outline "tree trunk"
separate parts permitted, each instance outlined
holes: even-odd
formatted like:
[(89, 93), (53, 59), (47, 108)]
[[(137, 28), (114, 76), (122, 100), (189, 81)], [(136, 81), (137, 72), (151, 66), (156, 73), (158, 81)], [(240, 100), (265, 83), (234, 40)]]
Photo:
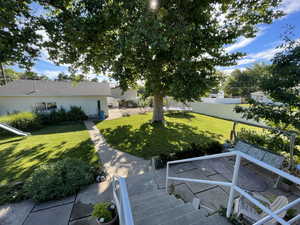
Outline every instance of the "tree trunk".
[(163, 104), (163, 96), (161, 95), (154, 95), (154, 104), (153, 115), (152, 122), (158, 122), (162, 123), (164, 121)]
[[(7, 82), (4, 70), (2, 63), (0, 63), (0, 67), (3, 81), (3, 84), (6, 85), (7, 83)], [(0, 84), (2, 83), (1, 81)]]

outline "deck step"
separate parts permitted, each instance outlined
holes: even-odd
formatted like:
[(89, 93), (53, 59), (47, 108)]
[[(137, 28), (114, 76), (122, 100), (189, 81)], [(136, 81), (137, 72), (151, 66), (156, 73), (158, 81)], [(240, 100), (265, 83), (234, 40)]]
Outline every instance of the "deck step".
[(157, 211), (153, 212), (155, 213), (149, 212), (149, 214), (147, 215), (145, 215), (141, 218), (137, 218), (135, 225), (144, 225), (161, 224), (165, 223), (171, 220), (169, 219), (178, 217), (178, 215), (180, 215), (188, 213), (194, 210), (194, 209), (191, 204), (182, 204), (173, 208), (166, 208), (165, 210)]
[[(174, 218), (170, 218), (170, 219), (168, 222), (156, 224), (159, 225), (188, 225), (193, 224), (196, 222), (197, 225), (210, 225), (208, 222), (207, 217), (205, 217), (201, 211), (199, 211), (195, 210), (188, 213), (182, 214)], [(215, 225), (213, 224), (211, 224), (211, 225)]]
[(152, 204), (140, 206), (139, 205), (133, 208), (133, 215), (137, 217), (140, 217), (140, 215), (146, 215), (151, 213), (160, 212), (164, 210), (173, 208), (180, 205), (184, 204), (184, 202), (175, 198), (171, 198), (167, 199), (164, 199), (163, 201)]
[(130, 200), (132, 204), (136, 204), (138, 202), (144, 202), (152, 199), (156, 197), (167, 195), (168, 194), (164, 191), (151, 191), (153, 192), (149, 192), (144, 194), (142, 194), (130, 196)]
[(159, 190), (153, 184), (151, 176), (148, 175), (144, 177), (140, 175), (138, 176), (130, 177), (128, 184), (129, 197), (134, 221), (135, 225), (227, 225), (231, 224), (225, 218), (216, 214), (208, 217), (208, 211), (203, 208), (199, 210), (194, 209), (191, 203), (185, 203), (180, 199), (175, 198), (173, 195), (170, 195), (163, 190)]

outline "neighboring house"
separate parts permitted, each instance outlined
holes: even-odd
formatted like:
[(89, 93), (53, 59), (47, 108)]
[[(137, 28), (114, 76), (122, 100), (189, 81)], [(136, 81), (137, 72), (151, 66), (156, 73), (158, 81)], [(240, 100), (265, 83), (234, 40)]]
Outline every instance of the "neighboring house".
[(136, 103), (138, 103), (139, 98), (138, 97), (137, 90), (131, 89), (129, 89), (126, 91), (124, 93), (120, 87), (113, 87), (115, 88), (111, 88), (111, 97), (108, 98), (108, 105), (112, 107), (118, 107), (121, 100), (122, 101), (132, 101)]
[(256, 101), (261, 103), (265, 103), (269, 104), (274, 102), (266, 96), (262, 91), (259, 91), (251, 93), (251, 98)]
[(71, 106), (76, 106), (81, 107), (84, 112), (90, 117), (96, 117), (101, 109), (108, 117), (107, 97), (111, 95), (111, 91), (108, 83), (101, 83), (85, 81), (77, 83), (73, 83), (70, 81), (60, 81), (38, 80), (17, 80), (7, 84), (7, 85), (0, 87), (0, 115), (4, 115), (8, 113), (28, 111), (50, 111), (55, 109), (64, 108), (65, 110), (69, 110)]

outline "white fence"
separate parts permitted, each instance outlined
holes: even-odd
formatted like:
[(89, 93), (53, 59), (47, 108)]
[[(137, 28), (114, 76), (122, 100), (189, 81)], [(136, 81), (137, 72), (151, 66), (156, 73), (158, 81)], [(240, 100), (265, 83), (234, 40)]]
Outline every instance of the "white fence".
[(221, 104), (241, 104), (241, 98), (201, 98), (201, 100), (205, 103)]

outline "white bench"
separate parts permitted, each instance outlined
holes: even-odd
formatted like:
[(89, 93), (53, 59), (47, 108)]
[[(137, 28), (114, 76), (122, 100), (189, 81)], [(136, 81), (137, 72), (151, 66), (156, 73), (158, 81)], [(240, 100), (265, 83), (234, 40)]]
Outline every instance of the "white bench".
[(272, 166), (278, 169), (281, 169), (284, 161), (285, 160), (284, 156), (268, 151), (264, 149), (259, 148), (249, 144), (242, 141), (238, 141), (235, 146), (234, 148), (229, 149), (229, 151), (239, 151), (249, 155), (255, 158)]

